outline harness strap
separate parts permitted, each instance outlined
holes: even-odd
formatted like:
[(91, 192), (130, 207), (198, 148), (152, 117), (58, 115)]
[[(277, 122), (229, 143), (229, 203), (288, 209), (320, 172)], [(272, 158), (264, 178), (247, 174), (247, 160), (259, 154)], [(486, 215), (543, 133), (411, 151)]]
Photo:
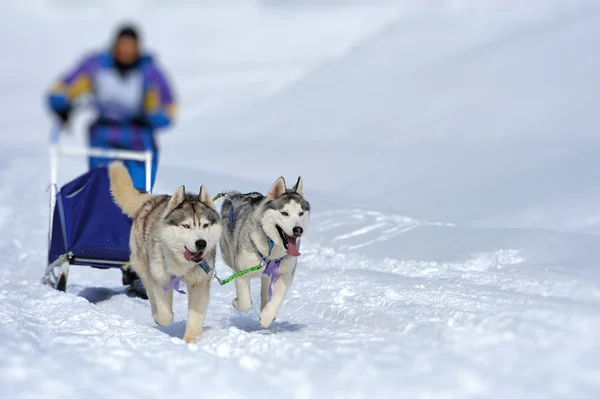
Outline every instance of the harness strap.
[(269, 300), (271, 299), (273, 291), (273, 287), (276, 280), (277, 280), (281, 259), (276, 259), (274, 260), (270, 260), (267, 264), (263, 274), (268, 275), (270, 279), (268, 295), (269, 295)]
[(222, 197), (226, 195), (226, 193), (224, 192), (220, 192), (222, 193), (218, 193), (215, 197), (213, 197), (212, 201), (214, 202), (221, 198)]
[(168, 291), (172, 288), (181, 294), (185, 294), (186, 292), (180, 289), (179, 288), (180, 283), (183, 277), (184, 276), (177, 276), (172, 279), (170, 283), (162, 287), (164, 291)]
[(224, 285), (234, 280), (234, 279), (249, 273), (260, 270), (264, 265), (265, 267), (263, 274), (268, 275), (270, 279), (269, 290), (269, 300), (272, 295), (273, 286), (276, 280), (282, 258), (272, 260), (270, 258), (274, 244), (273, 240), (269, 239), (268, 243), (269, 245), (269, 249), (267, 257), (263, 256), (257, 249), (257, 252), (261, 259), (261, 262), (257, 265), (240, 271), (224, 279), (220, 279), (217, 275), (215, 270), (214, 276), (220, 285)]
[[(187, 293), (183, 290), (179, 289), (180, 282), (182, 281), (183, 277), (184, 276), (175, 276), (167, 285), (163, 286), (162, 287), (164, 291), (168, 291), (172, 288), (181, 294), (185, 294)], [(207, 274), (209, 274), (212, 269), (210, 267), (204, 258), (201, 262), (197, 263), (198, 266), (202, 268), (203, 271)], [(164, 256), (163, 254), (163, 258), (164, 260)]]
[(259, 270), (263, 267), (260, 263), (259, 265), (248, 268), (234, 274), (224, 279), (220, 279), (215, 273), (214, 277), (218, 281), (220, 285), (224, 285), (232, 281), (236, 278), (249, 273), (252, 272)]
[(267, 257), (263, 256), (257, 248), (257, 252), (259, 256), (260, 256), (262, 261), (267, 262), (268, 262), (272, 252), (272, 250), (274, 246), (274, 241), (270, 239), (268, 239), (268, 242), (269, 248)]
[(266, 266), (263, 274), (267, 275), (270, 279), (269, 288), (269, 301), (271, 298), (274, 284), (277, 278), (278, 273), (281, 261), (282, 258), (276, 259), (271, 260), (270, 257), (274, 244), (273, 240), (269, 239), (269, 252), (267, 257), (265, 257), (257, 250), (259, 255)]
[[(224, 279), (220, 279), (216, 272), (216, 268), (211, 268), (204, 259), (198, 263), (197, 263), (207, 275), (212, 271), (214, 271), (213, 277), (218, 281), (220, 285), (224, 285), (243, 275), (260, 270), (263, 266), (263, 262), (265, 267), (263, 274), (267, 275), (270, 279), (269, 290), (269, 301), (272, 296), (273, 286), (278, 276), (279, 269), (282, 258), (276, 259), (270, 259), (270, 258), (274, 244), (273, 240), (269, 239), (268, 240), (269, 249), (266, 257), (262, 255), (257, 248), (257, 252), (261, 259), (261, 262), (257, 265), (240, 271)], [(180, 293), (185, 294), (185, 291), (179, 289), (179, 285), (183, 277), (184, 276), (175, 276), (168, 285), (161, 287), (166, 291), (172, 288)], [(228, 213), (228, 224), (230, 228), (232, 227), (234, 216), (233, 206), (231, 206)], [(213, 202), (222, 197), (227, 196), (227, 192), (220, 192), (213, 198)]]

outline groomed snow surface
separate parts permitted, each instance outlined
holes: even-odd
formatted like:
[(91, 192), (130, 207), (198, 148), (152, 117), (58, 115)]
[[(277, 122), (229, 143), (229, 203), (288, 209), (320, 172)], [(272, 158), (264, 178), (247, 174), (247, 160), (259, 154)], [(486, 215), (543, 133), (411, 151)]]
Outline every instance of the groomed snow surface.
[[(108, 1), (99, 6), (94, 2), (9, 0), (0, 5), (1, 62), (0, 246), (3, 256), (0, 280), (0, 395), (1, 399), (66, 398), (462, 398), (600, 398), (600, 156), (599, 126), (600, 14), (596, 1), (323, 1), (171, 1)], [(169, 193), (180, 183), (191, 189), (204, 183), (212, 193), (225, 189), (265, 192), (280, 174), (292, 183), (301, 174), (313, 211), (294, 283), (273, 327), (265, 331), (258, 325), (258, 291), (253, 284), (254, 310), (244, 315), (233, 310), (234, 286), (213, 285), (204, 336), (195, 344), (184, 344), (186, 296), (175, 294), (175, 323), (165, 329), (154, 324), (147, 301), (125, 295), (119, 271), (72, 267), (66, 295), (39, 284), (46, 260), (48, 160), (45, 146), (50, 120), (43, 107), (42, 94), (52, 80), (85, 51), (106, 44), (114, 22), (133, 16), (144, 24), (148, 46), (158, 51), (182, 102), (179, 125), (164, 134), (156, 193)], [(64, 183), (85, 170), (84, 160), (61, 161), (60, 177)], [(66, 141), (84, 143), (82, 130)], [(219, 275), (231, 273), (219, 259)]]

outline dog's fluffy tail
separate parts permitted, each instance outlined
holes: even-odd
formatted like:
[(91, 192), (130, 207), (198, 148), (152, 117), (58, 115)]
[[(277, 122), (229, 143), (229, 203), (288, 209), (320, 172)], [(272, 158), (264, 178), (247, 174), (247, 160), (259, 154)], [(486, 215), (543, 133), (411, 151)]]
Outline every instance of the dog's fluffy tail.
[(133, 218), (140, 208), (151, 198), (150, 194), (139, 192), (134, 186), (128, 171), (121, 161), (113, 161), (109, 166), (110, 189), (113, 198), (115, 202), (125, 214)]

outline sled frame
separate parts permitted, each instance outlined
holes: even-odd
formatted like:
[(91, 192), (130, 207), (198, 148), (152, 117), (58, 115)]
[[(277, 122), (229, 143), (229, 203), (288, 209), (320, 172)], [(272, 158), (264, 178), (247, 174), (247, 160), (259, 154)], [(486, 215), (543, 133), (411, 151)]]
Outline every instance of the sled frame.
[[(61, 126), (55, 126), (52, 131), (49, 148), (50, 174), (49, 201), (48, 245), (47, 249), (50, 250), (55, 206), (58, 189), (58, 173), (59, 159), (67, 157), (94, 157), (107, 158), (115, 160), (120, 160), (139, 161), (144, 162), (145, 176), (145, 184), (146, 192), (151, 193), (151, 178), (153, 155), (152, 150), (137, 151), (114, 149), (107, 149), (96, 147), (85, 147), (61, 145), (60, 140)], [(42, 279), (42, 283), (49, 285), (61, 291), (65, 291), (68, 273), (71, 262), (72, 255), (67, 254), (60, 257), (48, 265)], [(86, 262), (104, 264), (108, 263), (121, 264), (118, 262), (86, 259)]]

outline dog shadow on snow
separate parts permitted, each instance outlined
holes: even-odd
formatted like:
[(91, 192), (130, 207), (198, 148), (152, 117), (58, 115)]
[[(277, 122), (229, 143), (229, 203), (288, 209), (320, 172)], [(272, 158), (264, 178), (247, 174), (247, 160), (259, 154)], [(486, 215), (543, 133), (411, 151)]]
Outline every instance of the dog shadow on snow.
[(307, 325), (292, 323), (285, 321), (279, 321), (275, 320), (268, 329), (265, 329), (260, 326), (259, 321), (254, 317), (235, 314), (230, 318), (231, 326), (246, 332), (260, 332), (266, 334), (274, 334), (288, 332), (295, 332), (304, 329)]
[[(284, 321), (278, 322), (277, 320), (273, 322), (269, 329), (263, 329), (260, 325), (258, 321), (248, 316), (238, 315), (234, 315), (229, 320), (230, 324), (228, 324), (224, 318), (218, 326), (205, 326), (203, 330), (207, 332), (226, 329), (233, 327), (248, 333), (259, 333), (263, 335), (277, 334), (280, 333), (295, 332), (303, 329), (307, 326), (303, 324), (297, 324)], [(185, 332), (186, 324), (186, 319), (182, 320), (176, 321), (167, 327), (153, 326), (158, 330), (174, 338), (182, 338)]]
[(106, 301), (112, 298), (113, 296), (122, 295), (126, 293), (125, 289), (117, 290), (109, 288), (101, 287), (86, 287), (81, 290), (78, 294), (78, 296), (84, 298), (89, 302), (93, 304), (98, 304), (102, 302)]
[[(268, 329), (263, 329), (260, 325), (255, 315), (234, 314), (229, 319), (225, 318), (221, 319), (217, 326), (205, 326), (204, 331), (227, 329), (233, 327), (248, 333), (258, 333), (265, 335), (294, 332), (304, 329), (307, 325), (275, 320)], [(77, 294), (93, 304), (98, 304), (102, 302), (110, 300), (113, 296), (124, 295), (130, 296), (125, 288), (119, 289), (100, 287), (85, 287)], [(186, 326), (186, 318), (174, 322), (165, 328), (154, 324), (154, 328), (174, 338), (182, 338), (185, 332)]]

